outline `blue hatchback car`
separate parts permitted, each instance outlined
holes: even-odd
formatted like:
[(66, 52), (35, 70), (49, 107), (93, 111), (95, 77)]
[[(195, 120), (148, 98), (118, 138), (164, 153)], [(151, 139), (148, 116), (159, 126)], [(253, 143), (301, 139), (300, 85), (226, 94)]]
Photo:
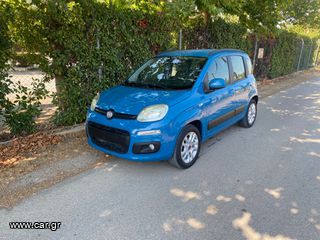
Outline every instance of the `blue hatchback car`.
[(198, 157), (201, 145), (204, 141), (226, 128), (239, 122), (241, 126), (248, 128), (254, 124), (257, 114), (258, 95), (255, 78), (252, 73), (252, 67), (251, 60), (245, 52), (237, 50), (225, 49), (220, 50), (206, 49), (204, 50), (188, 50), (164, 52), (149, 60), (140, 67), (122, 84), (102, 92), (95, 97), (87, 114), (86, 131), (88, 138), (88, 142), (91, 146), (108, 154), (135, 161), (156, 161), (167, 160), (174, 165), (183, 169), (188, 168), (194, 164)]

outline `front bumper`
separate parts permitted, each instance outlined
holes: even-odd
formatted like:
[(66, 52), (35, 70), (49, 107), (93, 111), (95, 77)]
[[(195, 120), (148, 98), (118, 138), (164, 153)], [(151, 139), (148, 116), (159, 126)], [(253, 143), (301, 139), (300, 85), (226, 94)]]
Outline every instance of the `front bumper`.
[[(117, 157), (126, 159), (134, 161), (146, 162), (151, 161), (158, 161), (169, 160), (173, 155), (175, 144), (176, 139), (176, 135), (174, 131), (170, 130), (170, 124), (164, 121), (160, 121), (151, 123), (143, 123), (136, 120), (120, 119), (112, 118), (114, 119), (108, 119), (103, 115), (93, 112), (89, 111), (87, 115), (86, 127), (86, 131), (89, 145), (90, 145), (96, 149), (106, 153)], [(121, 152), (112, 150), (112, 149), (104, 147), (100, 144), (98, 144), (94, 141), (93, 137), (89, 135), (88, 126), (89, 122), (94, 123), (128, 132), (130, 137), (127, 150)], [(156, 146), (155, 152), (149, 153), (137, 153), (137, 146), (139, 146), (143, 143), (152, 144), (152, 143)], [(152, 130), (160, 130), (162, 134), (148, 135), (138, 135), (138, 131), (149, 131)], [(157, 143), (160, 146), (157, 149)]]

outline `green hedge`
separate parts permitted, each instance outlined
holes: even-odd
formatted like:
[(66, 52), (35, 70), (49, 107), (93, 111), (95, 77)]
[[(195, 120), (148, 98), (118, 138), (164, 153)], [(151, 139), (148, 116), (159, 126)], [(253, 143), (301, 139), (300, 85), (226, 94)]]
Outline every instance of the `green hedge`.
[[(235, 48), (245, 50), (253, 59), (255, 35), (237, 23), (231, 23), (219, 18), (205, 26), (201, 18), (187, 19), (181, 20), (173, 14), (162, 12), (157, 8), (150, 9), (138, 7), (134, 8), (118, 5), (110, 5), (111, 1), (85, 0), (70, 1), (60, 0), (50, 0), (44, 1), (34, 0), (29, 3), (25, 1), (18, 1), (9, 25), (13, 28), (12, 34), (13, 40), (22, 50), (40, 57), (36, 60), (45, 73), (47, 79), (56, 78), (57, 92), (53, 100), (58, 107), (55, 122), (62, 125), (78, 123), (84, 121), (87, 108), (95, 94), (100, 91), (120, 83), (140, 64), (160, 51), (177, 48), (178, 31), (182, 28), (183, 32), (183, 47), (188, 49), (199, 48)], [(280, 30), (272, 36), (259, 37), (259, 47), (265, 47), (265, 58), (256, 62), (255, 73), (258, 78), (275, 77), (290, 73), (296, 70), (299, 51), (299, 35)], [(309, 51), (305, 48), (301, 64), (302, 68), (308, 67), (307, 56)], [(315, 47), (312, 52), (313, 57), (315, 54)], [(312, 40), (305, 37), (306, 42)]]
[[(278, 33), (276, 37), (276, 43), (272, 51), (272, 56), (270, 66), (270, 70), (268, 74), (268, 78), (273, 78), (289, 74), (296, 71), (298, 66), (299, 57), (301, 49), (301, 39), (303, 39), (305, 44), (302, 53), (301, 58), (300, 65), (299, 69), (305, 69), (312, 66), (311, 65), (313, 62), (313, 56), (317, 48), (313, 45), (314, 43), (311, 38), (303, 37), (299, 36), (296, 34), (283, 31)], [(311, 49), (311, 55), (309, 59), (310, 51)]]
[[(56, 79), (57, 91), (55, 102), (58, 106), (58, 111), (55, 117), (55, 122), (62, 125), (78, 123), (84, 121), (87, 107), (96, 93), (124, 81), (131, 71), (148, 58), (153, 56), (160, 51), (171, 49), (175, 45), (179, 22), (171, 16), (161, 12), (137, 9), (122, 8), (99, 1), (79, 1), (67, 3), (63, 1), (49, 1), (48, 2), (40, 1), (35, 3), (33, 7), (26, 5), (18, 13), (15, 24), (19, 23), (21, 45), (29, 50), (38, 52), (49, 58), (44, 58), (41, 66), (48, 76)], [(36, 38), (35, 42), (29, 41)]]
[(228, 23), (222, 19), (218, 19), (213, 22), (209, 22), (207, 26), (200, 21), (194, 20), (184, 31), (183, 38), (184, 44), (184, 48), (189, 49), (212, 48), (218, 49), (223, 48), (232, 48), (239, 49), (243, 50), (247, 52), (251, 52), (253, 48), (253, 45), (247, 33), (247, 29), (237, 24), (232, 23)]
[(17, 52), (12, 56), (11, 60), (13, 65), (19, 67), (33, 67), (34, 64), (38, 64), (41, 60), (42, 57), (36, 54), (23, 53)]
[[(258, 38), (258, 48), (264, 48), (264, 57), (261, 59), (256, 59), (255, 74), (258, 79), (263, 78), (273, 78), (285, 75), (296, 71), (301, 47), (301, 38), (303, 38), (305, 43), (303, 50), (299, 69), (305, 69), (311, 66), (315, 59), (317, 47), (315, 45), (316, 41), (314, 39), (294, 33), (283, 30), (279, 30), (271, 35), (257, 37), (253, 33), (249, 33), (247, 29), (237, 23), (230, 23), (226, 22), (222, 19), (217, 19), (206, 26), (201, 22), (195, 20), (184, 29), (183, 39), (184, 41), (184, 48), (189, 49), (210, 48), (214, 48), (218, 49), (223, 48), (230, 48), (241, 49), (247, 52), (252, 60), (254, 55), (254, 47), (256, 38)], [(310, 48), (311, 50), (311, 57), (310, 54)]]
[[(13, 135), (20, 135), (26, 133), (28, 134), (36, 130), (35, 118), (40, 115), (40, 100), (44, 98), (47, 94), (44, 83), (39, 80), (34, 80), (30, 89), (20, 84), (20, 82), (12, 82), (8, 72), (10, 69), (9, 61), (14, 56), (13, 49), (13, 40), (10, 34), (10, 30), (8, 27), (8, 23), (13, 15), (11, 5), (5, 5), (3, 1), (0, 4), (0, 121), (3, 121)], [(7, 94), (14, 94), (15, 99), (9, 98)]]
[(7, 19), (5, 13), (6, 12), (4, 8), (0, 2), (0, 122), (1, 120), (2, 114), (3, 116), (2, 110), (8, 103), (6, 97), (10, 92), (8, 77), (8, 73), (9, 69), (8, 61), (10, 57), (11, 47), (11, 42), (8, 34), (9, 30), (7, 24)]

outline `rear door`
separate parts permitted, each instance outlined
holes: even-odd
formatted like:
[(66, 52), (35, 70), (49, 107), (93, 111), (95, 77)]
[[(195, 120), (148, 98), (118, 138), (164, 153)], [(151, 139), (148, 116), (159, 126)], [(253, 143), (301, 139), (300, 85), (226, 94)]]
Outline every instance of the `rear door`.
[(228, 57), (230, 62), (230, 65), (232, 73), (231, 80), (231, 85), (229, 85), (233, 88), (234, 92), (233, 100), (233, 104), (235, 107), (235, 116), (244, 112), (247, 105), (248, 98), (247, 100), (247, 89), (249, 85), (249, 81), (247, 77), (247, 74), (244, 59), (241, 55), (234, 55)]

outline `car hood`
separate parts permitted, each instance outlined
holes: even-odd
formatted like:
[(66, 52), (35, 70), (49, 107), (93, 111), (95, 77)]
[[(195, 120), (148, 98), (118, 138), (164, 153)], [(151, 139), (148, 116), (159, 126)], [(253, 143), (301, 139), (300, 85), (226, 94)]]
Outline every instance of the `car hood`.
[(117, 112), (127, 114), (132, 114), (136, 115), (140, 113), (143, 108), (156, 104), (167, 104), (168, 106), (172, 106), (183, 100), (189, 96), (191, 90), (160, 90), (146, 89), (133, 87), (121, 86), (117, 86), (103, 92), (100, 97), (97, 107), (107, 110), (112, 109)]

